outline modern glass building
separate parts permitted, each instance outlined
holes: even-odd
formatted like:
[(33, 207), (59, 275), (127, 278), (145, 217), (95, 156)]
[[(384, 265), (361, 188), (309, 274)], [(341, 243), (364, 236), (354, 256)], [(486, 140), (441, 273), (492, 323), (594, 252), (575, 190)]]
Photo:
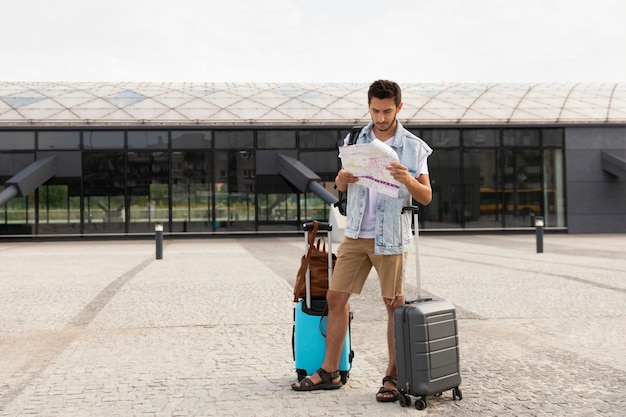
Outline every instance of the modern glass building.
[[(315, 194), (299, 188), (277, 172), (277, 154), (296, 158), (319, 176), (318, 182), (331, 193), (339, 163), (337, 145), (352, 126), (368, 123), (367, 84), (273, 84), (153, 83), (26, 83), (0, 82), (0, 192), (8, 180), (39, 159), (56, 156), (57, 174), (27, 196), (16, 196), (0, 207), (0, 237), (55, 236), (139, 235), (153, 233), (155, 222), (163, 223), (164, 233), (178, 235), (297, 232), (302, 221), (329, 218), (330, 206)], [(435, 149), (429, 163), (434, 199), (422, 213), (423, 231), (534, 230), (534, 216), (544, 216), (546, 229), (576, 233), (626, 233), (626, 84), (403, 84), (403, 108), (398, 117), (401, 122)]]

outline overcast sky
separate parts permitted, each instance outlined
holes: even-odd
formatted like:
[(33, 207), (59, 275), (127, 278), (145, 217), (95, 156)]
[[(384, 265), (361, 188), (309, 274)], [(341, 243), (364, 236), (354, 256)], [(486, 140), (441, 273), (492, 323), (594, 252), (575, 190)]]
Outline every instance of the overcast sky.
[(2, 0), (0, 11), (0, 81), (96, 81), (295, 82), (370, 82), (379, 77), (403, 82), (577, 82), (626, 81), (626, 0), (219, 0)]

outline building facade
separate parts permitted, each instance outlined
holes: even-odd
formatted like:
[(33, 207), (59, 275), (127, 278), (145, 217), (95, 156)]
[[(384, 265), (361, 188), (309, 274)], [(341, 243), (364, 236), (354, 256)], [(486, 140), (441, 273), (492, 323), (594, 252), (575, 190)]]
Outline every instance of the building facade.
[[(15, 197), (0, 208), (0, 237), (131, 235), (153, 234), (154, 223), (162, 223), (166, 234), (206, 234), (269, 233), (297, 231), (302, 221), (329, 218), (330, 207), (315, 194), (300, 190), (277, 172), (276, 154), (295, 157), (318, 175), (320, 184), (333, 193), (333, 181), (340, 164), (336, 147), (352, 126), (368, 123), (367, 84), (300, 84), (0, 83), (0, 192), (8, 180), (35, 161), (55, 155), (57, 164), (56, 175), (27, 196)], [(403, 84), (403, 107), (398, 120), (435, 149), (429, 161), (434, 201), (422, 211), (423, 231), (533, 230), (536, 217), (543, 216), (546, 229), (580, 233), (626, 233), (626, 83), (601, 84)]]

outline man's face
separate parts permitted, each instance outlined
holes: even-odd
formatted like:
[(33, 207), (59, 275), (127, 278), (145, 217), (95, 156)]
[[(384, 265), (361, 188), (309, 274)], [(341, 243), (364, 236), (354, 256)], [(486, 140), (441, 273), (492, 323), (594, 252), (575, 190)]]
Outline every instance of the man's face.
[(369, 111), (376, 131), (383, 132), (389, 131), (391, 129), (395, 129), (396, 123), (396, 116), (402, 106), (401, 102), (396, 108), (395, 102), (393, 98), (379, 99), (373, 96), (369, 105)]

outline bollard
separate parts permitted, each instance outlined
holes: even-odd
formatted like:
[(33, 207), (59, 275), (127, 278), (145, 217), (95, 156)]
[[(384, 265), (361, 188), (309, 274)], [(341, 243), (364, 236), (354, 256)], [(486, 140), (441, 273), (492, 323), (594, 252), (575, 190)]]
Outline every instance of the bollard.
[(156, 223), (155, 225), (156, 251), (156, 259), (162, 259), (163, 257), (163, 227), (162, 223)]
[(535, 218), (536, 236), (536, 252), (539, 253), (543, 253), (543, 233), (544, 221), (542, 216), (536, 216)]

